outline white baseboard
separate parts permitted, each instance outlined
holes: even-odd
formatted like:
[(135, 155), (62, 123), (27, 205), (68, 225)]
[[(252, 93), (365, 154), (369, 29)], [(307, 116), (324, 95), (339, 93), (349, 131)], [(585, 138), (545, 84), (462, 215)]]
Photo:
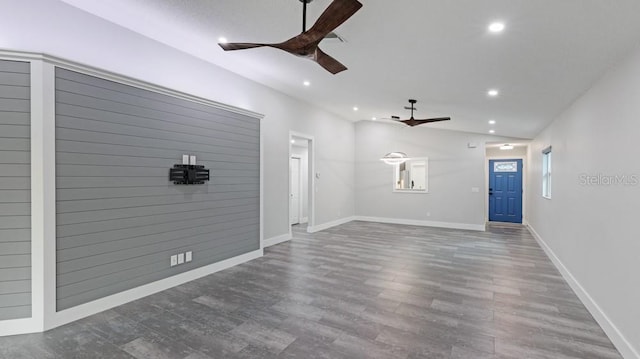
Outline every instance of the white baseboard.
[(80, 319), (112, 308), (147, 296), (179, 285), (220, 271), (249, 261), (263, 256), (263, 249), (254, 251), (183, 273), (106, 297), (84, 304), (55, 313), (53, 317), (45, 325), (45, 331)]
[(42, 330), (41, 320), (39, 324), (39, 322), (32, 318), (26, 318), (24, 319), (0, 320), (0, 337), (6, 336), (26, 334), (39, 332), (43, 331)]
[(405, 219), (391, 218), (376, 217), (360, 216), (355, 216), (354, 220), (383, 223), (398, 224), (420, 226), (466, 230), (483, 231), (487, 230), (485, 224), (475, 224), (455, 223), (445, 222), (429, 221)]
[(541, 247), (570, 286), (575, 293), (607, 335), (614, 345), (625, 359), (640, 359), (640, 355), (638, 349), (633, 346), (624, 336), (615, 325), (608, 317), (600, 307), (556, 255), (551, 248), (542, 238), (532, 226), (528, 223), (527, 227)]
[(288, 233), (286, 234), (285, 234), (269, 238), (264, 240), (264, 248), (279, 244), (287, 241), (291, 240), (292, 236)]
[(309, 233), (313, 233), (328, 229), (329, 228), (333, 227), (353, 221), (356, 217), (350, 216), (352, 217), (347, 217), (317, 225), (312, 227), (310, 226), (307, 227), (307, 232)]

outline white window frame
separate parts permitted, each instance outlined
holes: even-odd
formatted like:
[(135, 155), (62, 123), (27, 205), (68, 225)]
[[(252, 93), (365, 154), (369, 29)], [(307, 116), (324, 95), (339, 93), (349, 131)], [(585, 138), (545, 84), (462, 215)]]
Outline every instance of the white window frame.
[(551, 199), (552, 179), (552, 148), (553, 147), (549, 146), (542, 151), (542, 197), (544, 198)]

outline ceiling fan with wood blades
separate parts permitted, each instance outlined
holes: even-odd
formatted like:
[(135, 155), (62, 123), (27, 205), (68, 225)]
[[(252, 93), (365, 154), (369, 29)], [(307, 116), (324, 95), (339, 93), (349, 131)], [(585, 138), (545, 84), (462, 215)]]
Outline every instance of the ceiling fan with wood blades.
[(280, 43), (218, 43), (226, 51), (239, 50), (262, 47), (270, 47), (282, 50), (297, 56), (308, 58), (316, 62), (325, 69), (333, 74), (336, 74), (348, 68), (335, 59), (323, 52), (318, 46), (321, 41), (335, 29), (342, 24), (359, 10), (363, 5), (357, 0), (334, 0), (321, 15), (312, 27), (306, 31), (306, 10), (307, 4), (313, 0), (300, 0), (303, 4), (303, 32), (295, 37)]
[(417, 110), (415, 107), (417, 100), (413, 99), (409, 99), (410, 107), (406, 105), (405, 109), (411, 110), (411, 115), (410, 119), (404, 120), (400, 120), (400, 116), (392, 116), (391, 119), (396, 121), (401, 122), (411, 127), (428, 123), (452, 120), (450, 117), (445, 117), (425, 119), (414, 119), (414, 111)]

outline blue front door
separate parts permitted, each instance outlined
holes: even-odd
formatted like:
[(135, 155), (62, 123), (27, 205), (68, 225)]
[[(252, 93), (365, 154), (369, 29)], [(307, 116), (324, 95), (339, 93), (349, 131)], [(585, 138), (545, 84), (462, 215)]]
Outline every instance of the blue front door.
[(521, 158), (512, 160), (489, 160), (489, 221), (507, 222), (516, 223), (522, 223), (522, 171), (523, 167)]

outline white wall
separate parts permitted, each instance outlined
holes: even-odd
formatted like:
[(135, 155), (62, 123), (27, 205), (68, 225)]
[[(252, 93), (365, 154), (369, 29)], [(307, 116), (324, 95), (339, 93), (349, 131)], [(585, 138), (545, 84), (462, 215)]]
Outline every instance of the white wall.
[(527, 146), (517, 146), (510, 150), (502, 150), (498, 147), (490, 147), (486, 148), (486, 154), (487, 158), (494, 158), (498, 159), (511, 158), (526, 158), (527, 154)]
[[(406, 126), (368, 121), (361, 121), (356, 124), (356, 174), (355, 183), (357, 216), (430, 222), (424, 224), (439, 225), (449, 224), (454, 227), (480, 229), (485, 226), (485, 143), (500, 141), (500, 137), (435, 129), (428, 126), (410, 128)], [(429, 181), (429, 193), (422, 194), (392, 193), (392, 166), (383, 163), (379, 158), (387, 153), (396, 151), (406, 152), (410, 157), (428, 157)], [(468, 148), (469, 142), (475, 143), (477, 148)], [(478, 187), (478, 193), (472, 192), (472, 187)]]
[(264, 237), (268, 238), (288, 233), (288, 188), (281, 185), (288, 182), (289, 130), (296, 131), (314, 136), (316, 145), (316, 170), (322, 173), (321, 179), (317, 181), (316, 224), (321, 224), (354, 215), (353, 177), (354, 125), (346, 120), (218, 67), (132, 32), (58, 1), (44, 0), (0, 1), (0, 49), (44, 53), (216, 101), (264, 114), (262, 129), (264, 136), (264, 180), (265, 210)]
[[(581, 185), (581, 175), (640, 175), (638, 136), (640, 132), (640, 52), (635, 52), (598, 82), (558, 118), (532, 142), (530, 154), (528, 211), (530, 224), (564, 268), (563, 273), (626, 358), (640, 358), (640, 231), (638, 220), (640, 216), (640, 185)], [(548, 200), (541, 197), (541, 149), (552, 145), (552, 199)]]

